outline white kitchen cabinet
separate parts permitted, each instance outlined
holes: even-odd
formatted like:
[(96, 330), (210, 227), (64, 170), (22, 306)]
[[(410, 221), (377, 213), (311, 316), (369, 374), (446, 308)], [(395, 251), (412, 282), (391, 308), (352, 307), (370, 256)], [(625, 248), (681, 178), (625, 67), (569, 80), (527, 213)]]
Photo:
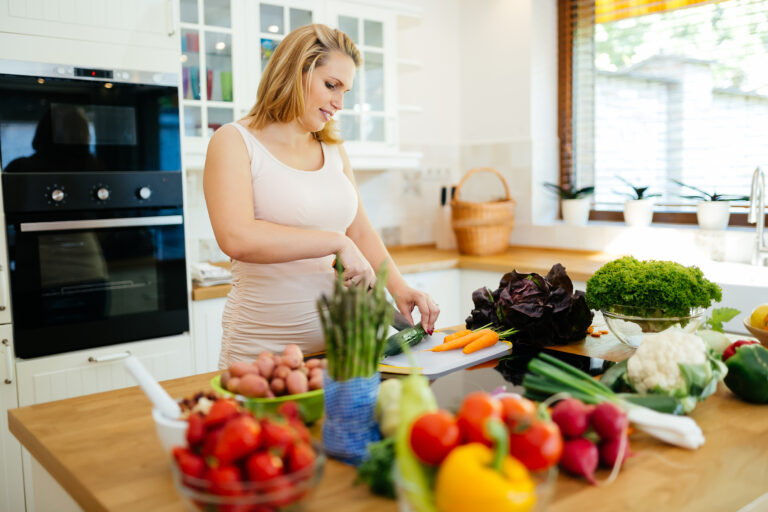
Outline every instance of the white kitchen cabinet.
[[(403, 276), (407, 283), (413, 288), (429, 293), (440, 307), (440, 314), (437, 324), (438, 329), (463, 323), (465, 315), (463, 315), (459, 305), (460, 289), (460, 271), (456, 269), (430, 271), (404, 274)], [(420, 318), (419, 309), (414, 309), (414, 321), (418, 322)]]
[(192, 324), (193, 346), (195, 369), (195, 373), (203, 373), (217, 370), (221, 347), (222, 331), (222, 316), (226, 298), (192, 301)]
[(25, 360), (18, 360), (16, 365), (19, 405), (24, 406), (121, 388), (137, 384), (124, 367), (122, 360), (129, 355), (133, 355), (140, 359), (154, 377), (158, 380), (173, 379), (193, 374), (190, 336), (185, 334), (144, 341), (121, 344)]
[(8, 429), (8, 409), (18, 408), (17, 385), (15, 372), (12, 337), (12, 327), (8, 324), (0, 325), (0, 510), (7, 511), (24, 511), (25, 505), (22, 466), (22, 449), (20, 444)]

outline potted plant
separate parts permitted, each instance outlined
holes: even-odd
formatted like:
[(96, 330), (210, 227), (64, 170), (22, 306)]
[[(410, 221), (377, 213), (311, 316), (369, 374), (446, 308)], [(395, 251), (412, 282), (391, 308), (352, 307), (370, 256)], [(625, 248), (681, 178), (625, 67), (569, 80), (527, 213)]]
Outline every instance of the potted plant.
[(621, 176), (615, 176), (620, 180), (629, 186), (633, 192), (616, 192), (629, 198), (624, 204), (624, 217), (625, 223), (629, 226), (637, 226), (646, 227), (652, 222), (654, 202), (652, 200), (653, 197), (658, 197), (662, 194), (657, 193), (647, 194), (648, 187), (637, 187)]
[(544, 186), (554, 191), (560, 199), (563, 219), (566, 225), (585, 225), (588, 220), (591, 203), (591, 196), (594, 192), (594, 186), (590, 186), (581, 188), (576, 188), (570, 184), (562, 186), (554, 183), (544, 183)]
[(715, 192), (711, 194), (697, 187), (673, 179), (672, 181), (680, 186), (695, 192), (694, 194), (685, 195), (681, 194), (681, 198), (700, 200), (697, 206), (697, 218), (699, 226), (703, 229), (712, 230), (723, 230), (728, 226), (730, 215), (730, 201), (744, 201), (749, 199), (748, 196), (721, 194)]

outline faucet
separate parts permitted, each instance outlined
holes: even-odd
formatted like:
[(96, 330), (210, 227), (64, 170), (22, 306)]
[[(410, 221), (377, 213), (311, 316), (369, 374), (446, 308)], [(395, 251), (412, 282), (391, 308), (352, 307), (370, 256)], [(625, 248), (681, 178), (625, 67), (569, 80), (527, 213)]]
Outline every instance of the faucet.
[(752, 259), (752, 265), (764, 265), (764, 260), (768, 259), (768, 247), (766, 244), (764, 235), (765, 223), (765, 174), (758, 166), (754, 172), (752, 178), (748, 222), (756, 224), (757, 237), (755, 243), (755, 247)]

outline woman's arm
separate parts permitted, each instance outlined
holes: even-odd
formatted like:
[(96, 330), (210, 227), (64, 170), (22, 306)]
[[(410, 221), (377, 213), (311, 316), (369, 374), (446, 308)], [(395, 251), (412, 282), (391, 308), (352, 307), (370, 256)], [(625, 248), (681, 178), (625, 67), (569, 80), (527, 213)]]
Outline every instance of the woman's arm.
[(387, 288), (395, 300), (398, 308), (409, 321), (413, 323), (411, 313), (414, 307), (418, 307), (421, 314), (422, 324), (426, 331), (431, 334), (440, 311), (438, 306), (427, 293), (411, 288), (403, 278), (380, 237), (371, 224), (359, 195), (349, 159), (344, 148), (340, 144), (339, 149), (344, 165), (344, 171), (352, 183), (358, 195), (358, 210), (355, 218), (347, 231), (347, 236), (353, 240), (376, 271), (386, 260), (388, 269)]
[(255, 263), (276, 263), (339, 254), (352, 276), (364, 272), (371, 267), (350, 238), (340, 233), (285, 226), (266, 221), (254, 219), (253, 193), (248, 153), (241, 135), (235, 127), (224, 127), (214, 133), (209, 144), (206, 158), (203, 185), (208, 210), (215, 237), (222, 251), (233, 259)]

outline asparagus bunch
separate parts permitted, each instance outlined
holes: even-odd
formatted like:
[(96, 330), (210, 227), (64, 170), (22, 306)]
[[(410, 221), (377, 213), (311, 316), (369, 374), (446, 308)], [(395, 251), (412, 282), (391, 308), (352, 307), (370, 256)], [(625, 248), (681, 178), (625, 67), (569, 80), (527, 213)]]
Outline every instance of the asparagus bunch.
[(387, 277), (386, 262), (381, 265), (377, 274), (376, 283), (370, 291), (363, 284), (346, 287), (344, 283), (342, 261), (337, 257), (335, 265), (337, 275), (333, 291), (330, 297), (324, 294), (316, 301), (325, 336), (328, 375), (336, 381), (348, 380), (357, 377), (371, 377), (377, 370), (387, 335), (388, 327), (392, 319), (393, 309), (386, 299), (385, 289)]

